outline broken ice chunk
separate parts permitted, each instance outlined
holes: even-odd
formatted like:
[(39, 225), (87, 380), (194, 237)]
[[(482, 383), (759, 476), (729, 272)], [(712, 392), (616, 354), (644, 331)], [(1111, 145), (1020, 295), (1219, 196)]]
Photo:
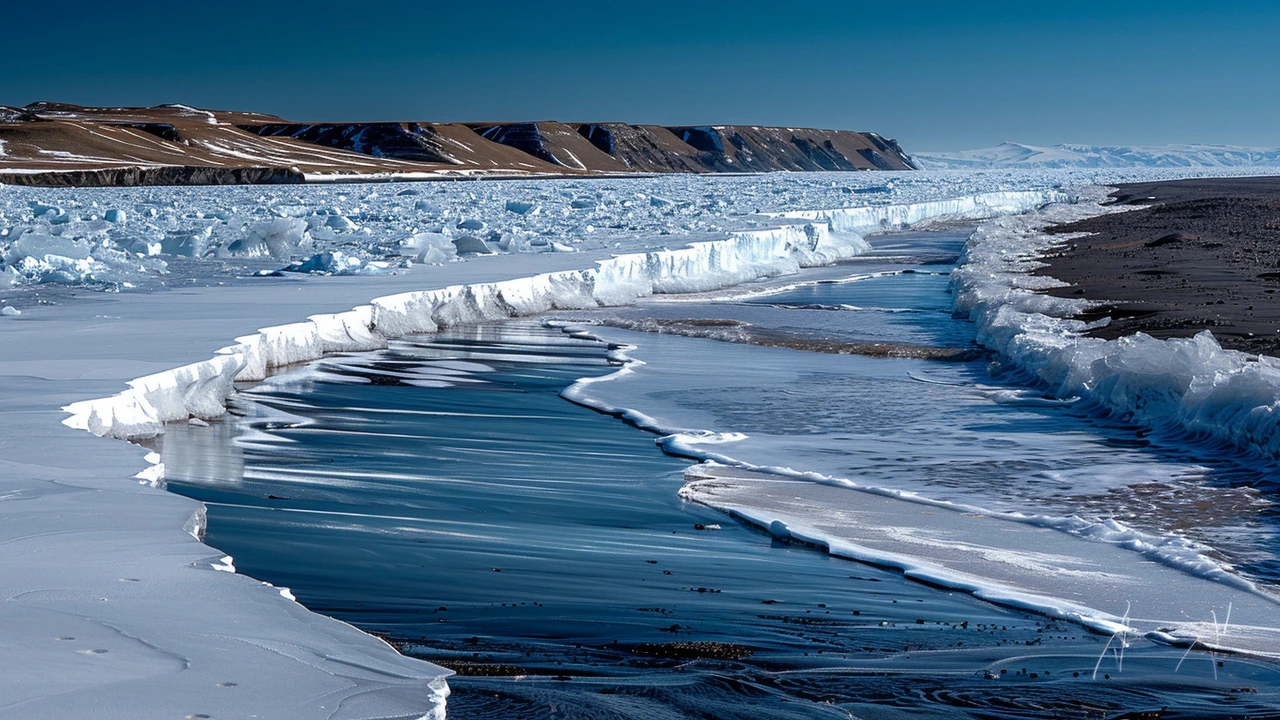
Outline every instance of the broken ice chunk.
[(357, 257), (349, 256), (339, 251), (317, 253), (302, 261), (293, 263), (282, 270), (294, 272), (327, 275), (364, 275), (385, 274), (390, 272), (389, 266), (386, 262), (374, 261), (367, 261)]
[(345, 216), (341, 215), (329, 215), (325, 224), (331, 229), (339, 231), (350, 231), (356, 228), (355, 223)]
[[(190, 257), (202, 257), (209, 248), (211, 242), (213, 227), (210, 225), (196, 231), (183, 231), (169, 232), (160, 243), (160, 252), (171, 255)], [(141, 249), (137, 247), (130, 248), (138, 253)]]
[(28, 204), (32, 211), (34, 216), (38, 218), (48, 214), (57, 215), (63, 214), (63, 210), (56, 206), (46, 204), (36, 201), (30, 201)]
[(304, 239), (308, 238), (306, 222), (295, 218), (278, 218), (273, 220), (253, 223), (246, 227), (246, 236), (227, 245), (227, 249), (231, 254), (257, 257), (267, 255), (278, 260), (288, 260)]
[(440, 233), (416, 233), (409, 238), (401, 242), (400, 250), (401, 255), (412, 257), (419, 263), (438, 265), (446, 262), (457, 256), (457, 249), (451, 236)]
[(537, 215), (540, 211), (540, 207), (534, 203), (521, 201), (510, 200), (505, 203), (505, 209), (519, 215)]
[(470, 254), (493, 254), (494, 252), (483, 240), (473, 235), (463, 235), (453, 239), (453, 242), (459, 255)]

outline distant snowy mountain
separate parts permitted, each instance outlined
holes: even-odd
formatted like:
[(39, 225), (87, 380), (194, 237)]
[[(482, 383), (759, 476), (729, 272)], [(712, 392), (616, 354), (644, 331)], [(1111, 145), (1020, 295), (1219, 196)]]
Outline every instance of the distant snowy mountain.
[(1110, 146), (1067, 144), (1043, 147), (1007, 142), (991, 148), (957, 152), (917, 153), (911, 157), (921, 169), (964, 169), (1121, 168), (1142, 167), (1165, 168), (1190, 167), (1237, 167), (1280, 166), (1280, 148), (1256, 148), (1222, 145)]

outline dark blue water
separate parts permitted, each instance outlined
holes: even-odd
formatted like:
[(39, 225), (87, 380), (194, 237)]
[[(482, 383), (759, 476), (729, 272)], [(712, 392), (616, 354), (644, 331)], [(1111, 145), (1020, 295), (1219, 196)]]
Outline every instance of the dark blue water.
[(966, 322), (958, 322), (952, 318), (952, 304), (948, 289), (950, 276), (947, 272), (909, 269), (905, 272), (880, 275), (852, 282), (832, 281), (802, 285), (784, 292), (751, 299), (750, 303), (788, 308), (828, 308), (836, 311), (857, 312), (864, 323), (870, 324), (868, 316), (876, 316), (873, 327), (879, 332), (900, 341), (945, 347), (957, 347), (971, 344), (974, 339), (974, 326)]
[[(525, 321), (447, 331), (396, 343), (384, 352), (332, 358), (243, 392), (232, 421), (209, 428), (177, 426), (163, 440), (170, 488), (208, 503), (208, 542), (234, 556), (240, 572), (291, 588), (301, 603), (387, 637), (407, 652), (456, 668), (450, 718), (703, 718), (1112, 717), (1131, 711), (1174, 709), (1153, 717), (1273, 716), (1280, 680), (1271, 666), (1234, 660), (1214, 680), (1208, 661), (1190, 665), (1175, 679), (1167, 671), (1181, 651), (1149, 648), (1130, 655), (1124, 673), (1105, 683), (1086, 682), (1106, 638), (902, 579), (895, 573), (836, 559), (806, 546), (785, 544), (677, 496), (687, 461), (662, 455), (649, 434), (560, 398), (558, 392), (576, 379), (614, 372), (606, 346)], [(881, 291), (834, 283), (766, 299), (775, 305), (820, 303), (870, 306), (902, 291), (920, 307), (892, 318), (917, 318), (922, 336), (942, 317), (938, 275), (904, 274), (875, 279)]]

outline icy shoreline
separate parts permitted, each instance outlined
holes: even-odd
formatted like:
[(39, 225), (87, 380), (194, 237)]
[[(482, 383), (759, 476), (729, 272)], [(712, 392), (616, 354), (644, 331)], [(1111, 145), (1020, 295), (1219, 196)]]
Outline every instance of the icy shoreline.
[(977, 325), (979, 342), (997, 353), (1004, 361), (1059, 398), (1080, 397), (1102, 411), (1168, 435), (1211, 447), (1229, 448), (1265, 462), (1280, 459), (1280, 359), (1223, 349), (1208, 330), (1190, 338), (1156, 339), (1141, 333), (1112, 340), (1086, 337), (1087, 324), (1074, 318), (1091, 305), (1087, 301), (1057, 298), (1036, 291), (1065, 285), (1057, 280), (1029, 275), (1029, 271), (1045, 265), (1036, 259), (1069, 238), (1044, 234), (1043, 227), (1107, 211), (1098, 204), (1106, 195), (1100, 188), (1082, 204), (1055, 206), (1042, 213), (997, 219), (980, 225), (952, 276), (957, 309)]
[[(690, 469), (682, 497), (720, 510), (783, 539), (795, 538), (834, 555), (897, 569), (907, 577), (970, 594), (994, 603), (1075, 622), (1092, 630), (1180, 645), (1213, 646), (1262, 657), (1280, 657), (1280, 639), (1273, 630), (1280, 615), (1280, 599), (1206, 554), (1211, 549), (1180, 536), (1144, 533), (1117, 521), (997, 510), (970, 502), (940, 499), (916, 491), (877, 486), (857, 474), (828, 469), (821, 458), (839, 455), (845, 444), (857, 449), (857, 429), (835, 444), (797, 443), (807, 454), (791, 452), (766, 437), (749, 437), (712, 419), (717, 416), (673, 399), (695, 392), (717, 397), (742, 382), (749, 388), (784, 387), (798, 379), (778, 370), (791, 366), (785, 351), (753, 351), (751, 367), (775, 368), (751, 379), (719, 380), (713, 359), (721, 349), (671, 343), (660, 336), (636, 336), (633, 331), (569, 322), (562, 325), (568, 332), (619, 345), (614, 356), (623, 366), (610, 375), (580, 380), (561, 394), (568, 399), (657, 434), (665, 452), (702, 462)], [(1240, 610), (1230, 639), (1203, 621), (1215, 607), (1220, 616), (1230, 605)], [(1130, 599), (1139, 615), (1132, 621), (1108, 609), (1123, 608)], [(824, 372), (840, 373), (843, 366), (837, 361)], [(818, 365), (810, 362), (806, 372), (819, 374)]]
[[(75, 597), (71, 612), (155, 648), (137, 658), (106, 641), (85, 650), (110, 649), (98, 658), (133, 662), (115, 676), (91, 670), (71, 681), (29, 687), (18, 716), (65, 716), (96, 706), (104, 697), (131, 698), (143, 686), (157, 708), (269, 710), (282, 717), (307, 717), (332, 704), (345, 708), (337, 717), (444, 710), (443, 670), (397, 656), (391, 648), (339, 622), (314, 615), (273, 588), (246, 577), (207, 571), (226, 562), (187, 533), (199, 504), (141, 485), (121, 483), (145, 464), (136, 445), (100, 442), (93, 435), (58, 426), (57, 404), (76, 410), (67, 423), (110, 437), (146, 438), (162, 431), (165, 422), (218, 417), (234, 381), (261, 378), (274, 368), (337, 353), (380, 348), (389, 337), (456, 324), (573, 308), (628, 302), (651, 293), (707, 290), (849, 257), (862, 250), (860, 234), (932, 219), (975, 219), (1031, 209), (1065, 197), (1055, 189), (972, 194), (953, 199), (771, 216), (776, 225), (682, 247), (606, 256), (603, 251), (503, 256), (447, 266), (443, 275), (429, 267), (394, 276), (273, 280), (242, 294), (238, 287), (207, 287), (147, 294), (96, 295), (5, 320), (15, 343), (0, 368), (21, 382), (19, 411), (0, 419), (16, 479), (2, 497), (37, 501), (9, 504), (8, 552), (47, 547), (46, 533), (71, 521), (87, 541), (67, 549), (67, 570), (81, 577), (59, 578), (31, 551), (12, 587), (14, 622), (33, 628), (11, 648), (36, 678), (50, 675), (63, 646), (35, 649), (45, 636), (64, 636), (48, 618), (64, 597)], [(153, 598), (131, 594), (124, 603), (101, 602), (133, 584), (117, 578), (120, 564), (135, 563)], [(233, 695), (214, 678), (242, 670), (251, 655), (263, 669), (257, 682), (240, 681)], [(214, 663), (201, 648), (215, 635), (228, 650)], [(154, 663), (175, 653), (188, 664), (170, 671)], [(298, 677), (299, 694), (281, 695), (279, 681)], [(192, 362), (229, 338), (237, 342), (207, 360)], [(43, 447), (58, 447), (68, 460), (50, 461)], [(153, 466), (145, 477), (158, 480), (164, 469)], [(101, 542), (116, 535), (129, 540), (122, 545)], [(265, 328), (254, 335), (241, 336), (246, 326)], [(120, 519), (139, 530), (121, 533)], [(123, 381), (130, 389), (111, 396)], [(936, 199), (936, 187), (920, 193)]]
[[(832, 232), (827, 224), (803, 222), (667, 250), (611, 257), (555, 253), (470, 263), (452, 268), (447, 278), (463, 283), (433, 290), (412, 289), (431, 284), (417, 273), (373, 278), (326, 278), (273, 282), (239, 298), (235, 288), (211, 287), (180, 292), (99, 296), (11, 319), (9, 330), (25, 336), (23, 354), (0, 364), (10, 375), (34, 375), (38, 386), (59, 389), (28, 396), (37, 418), (55, 419), (54, 403), (77, 410), (65, 423), (114, 437), (146, 438), (162, 431), (164, 421), (220, 417), (234, 381), (263, 377), (270, 369), (338, 352), (380, 348), (388, 335), (425, 331), (451, 324), (629, 300), (648, 293), (706, 289), (849, 257), (866, 247), (858, 235)], [(154, 598), (94, 606), (90, 600), (130, 585), (107, 577), (86, 582), (78, 615), (118, 629), (125, 636), (189, 659), (166, 674), (136, 657), (124, 675), (145, 684), (153, 707), (182, 707), (213, 692), (202, 708), (271, 710), (278, 717), (308, 717), (330, 702), (345, 708), (337, 717), (416, 713), (442, 717), (447, 690), (442, 669), (398, 656), (391, 647), (340, 622), (314, 615), (288, 598), (288, 591), (217, 570), (231, 566), (223, 555), (203, 545), (191, 534), (201, 513), (197, 503), (155, 489), (164, 469), (156, 465), (140, 474), (143, 484), (120, 483), (144, 465), (141, 449), (126, 443), (108, 443), (53, 423), (39, 424), (70, 457), (95, 457), (92, 467), (72, 459), (74, 471), (44, 470), (6, 497), (45, 497), (48, 485), (37, 477), (77, 477), (94, 490), (70, 496), (81, 510), (75, 528), (94, 544), (71, 549), (84, 561), (110, 575), (120, 563), (136, 563)], [(50, 608), (40, 589), (68, 583), (51, 579), (36, 553), (12, 587), (31, 607), (16, 614), (37, 634), (12, 647), (49, 686), (30, 685), (20, 717), (81, 715), (108, 697), (136, 692), (95, 671), (58, 681), (48, 665), (58, 662), (60, 647), (33, 652), (40, 636), (63, 634), (45, 618)], [(61, 527), (70, 510), (43, 500), (14, 506), (25, 511), (7, 522), (9, 548), (17, 551), (44, 536), (36, 528)], [(140, 515), (154, 515), (157, 535), (144, 553), (95, 540), (118, 532), (119, 517), (138, 527)], [(166, 358), (181, 358), (254, 321), (265, 329), (209, 359), (162, 371)], [(1028, 209), (1060, 197), (1054, 190), (991, 195), (1001, 208)], [(916, 218), (990, 211), (971, 200), (917, 204)], [(211, 633), (258, 650), (226, 653), (213, 664), (198, 649)], [(349, 311), (312, 315), (306, 322), (275, 324), (344, 302), (360, 302), (374, 286), (393, 293)], [(0, 429), (11, 439), (31, 440), (30, 421), (10, 413)], [(40, 441), (10, 455), (22, 467), (44, 467)], [(182, 317), (179, 334), (156, 334), (160, 317)], [(129, 658), (124, 649), (100, 640), (104, 658)], [(218, 603), (216, 611), (186, 598), (193, 591)], [(315, 689), (282, 695), (275, 689), (281, 682)], [(128, 391), (107, 397), (114, 384), (132, 377)], [(247, 661), (260, 668), (251, 682), (242, 672)], [(77, 330), (76, 351), (68, 352), (67, 331)], [(157, 690), (146, 678), (155, 677), (175, 690)], [(219, 697), (224, 684), (240, 691)]]
[[(130, 389), (111, 397), (73, 403), (63, 408), (72, 416), (65, 421), (71, 427), (114, 438), (134, 440), (161, 435), (165, 423), (195, 418), (208, 421), (222, 416), (234, 382), (261, 381), (271, 369), (311, 361), (332, 353), (384, 349), (387, 340), (414, 333), (432, 332), (441, 327), (536, 314), (554, 309), (577, 309), (626, 304), (652, 294), (708, 291), (853, 257), (869, 248), (860, 234), (941, 219), (977, 219), (1029, 210), (1069, 198), (1059, 191), (993, 192), (952, 200), (815, 212), (812, 222), (734, 233), (727, 239), (697, 242), (680, 249), (621, 255), (597, 262), (597, 268), (550, 273), (491, 283), (452, 286), (380, 297), (346, 312), (311, 316), (305, 322), (262, 328), (257, 334), (235, 338), (238, 344), (224, 348), (212, 359), (129, 381)], [(803, 213), (788, 216), (808, 220)]]

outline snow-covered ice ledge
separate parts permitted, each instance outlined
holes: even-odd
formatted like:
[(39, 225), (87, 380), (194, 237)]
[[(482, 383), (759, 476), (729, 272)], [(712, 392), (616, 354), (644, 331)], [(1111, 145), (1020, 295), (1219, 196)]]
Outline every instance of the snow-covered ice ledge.
[(262, 381), (271, 369), (311, 361), (332, 353), (383, 349), (389, 339), (455, 325), (537, 314), (551, 310), (623, 305), (652, 294), (707, 291), (839, 261), (868, 251), (863, 234), (942, 219), (978, 219), (1025, 211), (1070, 198), (1057, 191), (1005, 191), (939, 201), (781, 214), (775, 217), (811, 221), (735, 233), (724, 239), (692, 243), (685, 248), (620, 255), (599, 261), (595, 268), (547, 273), (496, 282), (451, 285), (443, 288), (388, 295), (343, 313), (310, 316), (306, 321), (264, 328), (223, 349), (211, 359), (129, 381), (130, 389), (111, 397), (74, 403), (64, 408), (71, 416), (65, 421), (69, 426), (120, 439), (140, 439), (160, 435), (165, 423), (195, 418), (209, 420), (221, 417), (235, 381)]
[[(219, 417), (234, 380), (259, 379), (275, 367), (310, 360), (326, 353), (381, 348), (388, 338), (447, 325), (573, 307), (628, 302), (647, 293), (704, 290), (848, 257), (866, 248), (859, 234), (902, 222), (896, 205), (869, 214), (861, 209), (677, 249), (612, 257), (589, 253), (506, 256), (394, 276), (309, 278), (150, 293), (94, 294), (8, 319), (0, 364), (7, 400), (0, 414), (0, 556), (5, 580), (0, 717), (256, 716), (279, 718), (441, 717), (447, 695), (446, 670), (401, 656), (383, 642), (292, 602), (287, 591), (229, 572), (231, 561), (198, 540), (203, 506), (148, 483), (128, 482), (145, 465), (143, 448), (127, 443), (107, 443), (67, 425), (111, 437), (140, 438), (162, 432), (165, 422)], [(981, 203), (964, 210), (949, 202), (912, 204), (911, 220), (988, 216), (993, 206)], [(1004, 196), (1002, 211), (1026, 211), (1062, 197), (1046, 190)], [(265, 327), (204, 361), (194, 362), (248, 327)], [(157, 481), (163, 468), (154, 467), (141, 477)]]

